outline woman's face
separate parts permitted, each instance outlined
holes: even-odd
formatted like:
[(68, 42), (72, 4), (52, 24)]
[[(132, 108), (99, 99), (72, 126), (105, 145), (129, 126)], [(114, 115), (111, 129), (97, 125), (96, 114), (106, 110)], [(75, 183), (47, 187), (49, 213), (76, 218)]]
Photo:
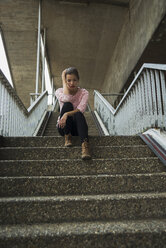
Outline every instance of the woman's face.
[(77, 89), (79, 81), (77, 77), (75, 76), (77, 75), (71, 74), (67, 74), (66, 77), (66, 82), (67, 86), (70, 91), (75, 91)]

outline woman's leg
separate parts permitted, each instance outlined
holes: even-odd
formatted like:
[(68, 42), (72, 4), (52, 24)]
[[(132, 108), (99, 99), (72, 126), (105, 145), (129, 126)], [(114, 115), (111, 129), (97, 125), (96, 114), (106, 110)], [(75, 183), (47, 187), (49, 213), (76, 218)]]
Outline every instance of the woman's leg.
[[(71, 136), (73, 125), (73, 117), (68, 117), (66, 121), (66, 124), (64, 128), (62, 128), (58, 126), (58, 130), (61, 136), (65, 136), (65, 146), (68, 147), (72, 146), (72, 142), (71, 138), (72, 134)], [(73, 110), (73, 105), (69, 102), (65, 102), (63, 106), (60, 114), (60, 118), (62, 117), (64, 113), (68, 112)]]
[(78, 113), (74, 114), (74, 121), (76, 125), (78, 134), (79, 137), (80, 135), (81, 143), (85, 142), (84, 141), (84, 140), (88, 140), (88, 126), (85, 118), (83, 114), (81, 113), (83, 112), (76, 112)]
[(74, 124), (76, 124), (78, 135), (80, 136), (82, 147), (82, 159), (89, 159), (91, 158), (89, 150), (89, 146), (88, 131), (88, 126), (86, 122), (86, 120), (84, 116), (81, 112), (77, 112), (74, 116)]
[[(68, 135), (69, 133), (71, 134), (72, 127), (73, 123), (73, 117), (71, 116), (72, 117), (68, 117), (66, 121), (66, 124), (64, 128), (62, 128), (58, 126), (58, 130), (61, 136)], [(63, 106), (60, 113), (60, 118), (62, 117), (64, 113), (68, 112), (73, 110), (73, 106), (72, 103), (68, 102), (65, 102)]]

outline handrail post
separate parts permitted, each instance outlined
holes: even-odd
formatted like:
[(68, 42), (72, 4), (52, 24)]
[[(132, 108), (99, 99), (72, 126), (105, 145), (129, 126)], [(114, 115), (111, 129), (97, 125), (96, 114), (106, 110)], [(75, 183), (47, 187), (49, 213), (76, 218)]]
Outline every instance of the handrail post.
[(53, 104), (53, 100), (54, 96), (53, 93), (54, 95), (54, 90), (53, 77), (52, 78), (52, 106)]
[(43, 43), (43, 53), (42, 60), (43, 64), (42, 73), (42, 91), (41, 91), (43, 94), (45, 87), (45, 49), (46, 35), (46, 29), (44, 28)]
[(35, 90), (36, 95), (35, 98), (37, 98), (38, 91), (39, 85), (39, 71), (40, 67), (39, 69), (40, 65), (40, 47), (41, 39), (40, 41), (41, 35), (41, 0), (39, 0), (39, 5), (38, 20), (38, 36), (37, 51), (37, 58), (36, 73), (36, 92)]
[[(161, 86), (162, 101), (163, 111), (162, 115), (163, 117), (163, 124), (164, 122), (166, 127), (166, 82), (165, 75), (163, 71), (160, 71)], [(166, 128), (165, 129), (166, 131)]]

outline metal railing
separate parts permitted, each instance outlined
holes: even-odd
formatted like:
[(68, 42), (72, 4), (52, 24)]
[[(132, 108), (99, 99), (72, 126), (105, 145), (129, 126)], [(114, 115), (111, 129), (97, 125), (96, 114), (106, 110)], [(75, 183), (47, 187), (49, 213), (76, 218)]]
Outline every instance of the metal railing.
[(95, 108), (106, 127), (110, 135), (132, 135), (140, 133), (148, 129), (153, 127), (163, 129), (161, 130), (166, 130), (166, 65), (154, 64), (143, 64), (143, 65), (129, 87), (116, 109), (97, 91), (94, 91)]
[(117, 107), (121, 100), (124, 95), (123, 93), (101, 93), (102, 97), (103, 95), (105, 99), (115, 108)]
[(48, 97), (47, 92), (48, 91), (43, 92), (43, 94), (37, 98), (35, 102), (27, 109), (25, 107), (20, 99), (17, 95), (15, 91), (9, 83), (5, 77), (1, 70), (0, 71), (0, 135), (7, 136), (32, 136), (35, 131), (35, 130), (47, 108)]

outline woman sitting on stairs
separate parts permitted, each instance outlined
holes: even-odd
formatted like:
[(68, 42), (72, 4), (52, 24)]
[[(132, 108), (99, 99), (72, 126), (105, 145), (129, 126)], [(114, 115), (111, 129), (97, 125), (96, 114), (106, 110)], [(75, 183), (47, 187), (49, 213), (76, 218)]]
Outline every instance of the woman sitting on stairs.
[(63, 87), (56, 90), (55, 94), (59, 102), (60, 108), (60, 115), (58, 119), (57, 127), (60, 135), (65, 136), (65, 146), (68, 147), (72, 146), (72, 139), (71, 141), (72, 136), (80, 136), (81, 141), (82, 145), (82, 159), (86, 160), (91, 158), (89, 151), (88, 127), (85, 118), (83, 114), (86, 109), (88, 101), (89, 94), (87, 90), (82, 88), (78, 87), (79, 81), (79, 75), (77, 69), (73, 67), (69, 67), (71, 68), (65, 69), (62, 73), (62, 77)]

